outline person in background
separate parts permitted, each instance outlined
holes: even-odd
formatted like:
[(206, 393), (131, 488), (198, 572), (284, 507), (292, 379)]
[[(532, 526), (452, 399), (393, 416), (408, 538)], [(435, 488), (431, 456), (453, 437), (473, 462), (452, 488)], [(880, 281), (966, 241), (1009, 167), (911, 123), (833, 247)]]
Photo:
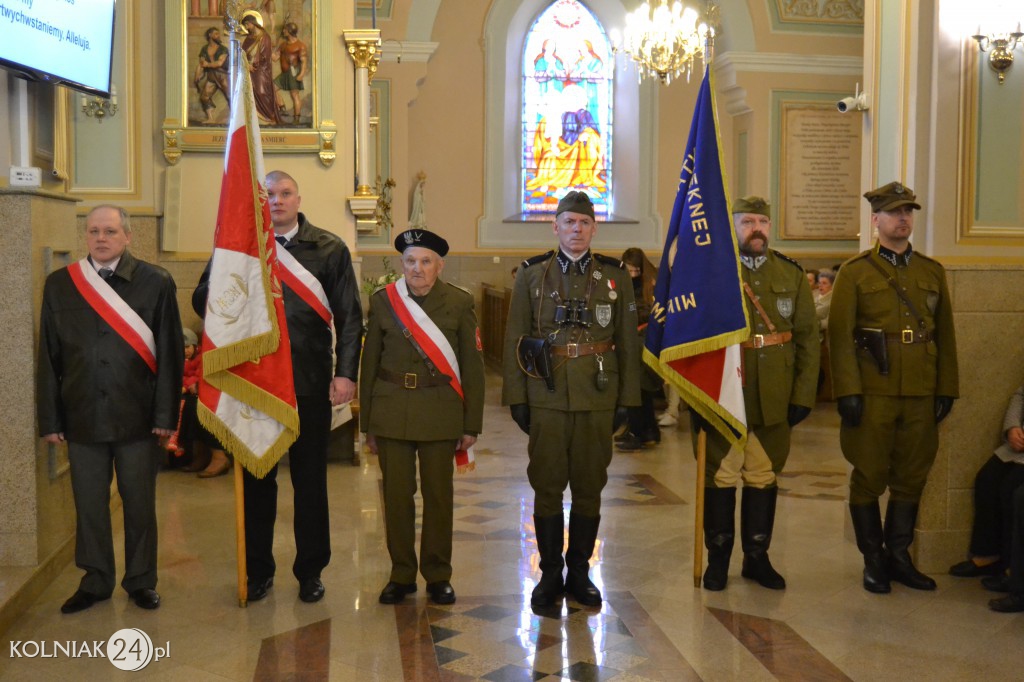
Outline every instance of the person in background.
[(974, 488), (974, 514), (968, 559), (951, 566), (949, 570), (950, 575), (962, 577), (995, 576), (998, 581), (989, 581), (998, 587), (1006, 581), (1004, 573), (1009, 564), (1011, 554), (1013, 523), (1013, 500), (1015, 491), (1024, 483), (1024, 394), (1024, 385), (1012, 393), (1002, 424), (1002, 443), (976, 474)]
[(818, 283), (819, 271), (811, 269), (813, 270), (805, 270), (806, 274), (811, 291), (813, 299), (816, 303), (820, 295)]
[(831, 303), (831, 298), (832, 290), (836, 276), (836, 272), (829, 270), (821, 270), (817, 277), (817, 287), (818, 295), (815, 302), (815, 309), (817, 318), (823, 335), (827, 329), (828, 323), (828, 315)]
[[(634, 451), (660, 443), (660, 431), (654, 408), (654, 402), (663, 385), (663, 380), (644, 362), (642, 355), (638, 358), (641, 377), (641, 406), (628, 408), (627, 430), (624, 437), (616, 444), (620, 451)], [(654, 298), (654, 289), (657, 279), (657, 269), (649, 260), (641, 249), (633, 247), (626, 250), (621, 257), (630, 276), (637, 308), (638, 334), (638, 343), (642, 354), (648, 321)]]
[(184, 359), (182, 330), (173, 279), (166, 270), (135, 258), (128, 249), (132, 235), (128, 213), (118, 206), (98, 205), (87, 213), (85, 239), (89, 257), (49, 274), (44, 286), (40, 325), (36, 391), (39, 432), (45, 442), (54, 445), (66, 442), (76, 514), (75, 563), (85, 572), (75, 593), (60, 608), (65, 615), (81, 611), (111, 597), (116, 579), (110, 504), (111, 481), (115, 471), (124, 519), (125, 570), (121, 585), (138, 608), (158, 609), (156, 484), (161, 439), (171, 436), (178, 424)]

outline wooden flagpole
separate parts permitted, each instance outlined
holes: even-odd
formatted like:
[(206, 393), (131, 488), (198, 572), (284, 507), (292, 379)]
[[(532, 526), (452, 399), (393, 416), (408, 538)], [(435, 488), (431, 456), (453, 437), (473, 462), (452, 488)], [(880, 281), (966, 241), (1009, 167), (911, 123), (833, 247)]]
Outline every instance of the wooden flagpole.
[(238, 598), (240, 608), (245, 608), (247, 604), (246, 542), (245, 527), (244, 494), (243, 468), (239, 460), (235, 458), (234, 465), (235, 510), (236, 528), (236, 553), (238, 588)]
[(695, 588), (700, 588), (701, 584), (703, 561), (703, 543), (704, 498), (705, 482), (707, 431), (702, 427), (698, 432), (697, 445), (697, 464), (695, 500), (695, 513), (693, 579)]

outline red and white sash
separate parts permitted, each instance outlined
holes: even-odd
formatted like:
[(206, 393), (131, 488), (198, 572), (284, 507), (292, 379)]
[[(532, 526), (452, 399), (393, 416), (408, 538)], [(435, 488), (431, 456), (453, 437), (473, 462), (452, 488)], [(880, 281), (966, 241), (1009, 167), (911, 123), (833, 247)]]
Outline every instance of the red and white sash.
[[(464, 402), (465, 398), (461, 382), (461, 373), (456, 353), (441, 330), (409, 295), (406, 281), (404, 277), (386, 286), (385, 291), (392, 307), (405, 326), (430, 360), (440, 372), (452, 378), (450, 384)], [(474, 466), (475, 457), (471, 446), (467, 451), (460, 450), (455, 452), (456, 465), (460, 471), (471, 470)]]
[(114, 290), (97, 272), (90, 261), (86, 258), (67, 267), (75, 287), (96, 313), (122, 337), (140, 356), (155, 375), (157, 370), (155, 337), (152, 331), (145, 322)]
[(279, 262), (282, 267), (279, 272), (282, 282), (286, 284), (330, 326), (333, 320), (333, 316), (327, 296), (319, 280), (311, 273), (282, 245), (275, 241), (277, 257)]

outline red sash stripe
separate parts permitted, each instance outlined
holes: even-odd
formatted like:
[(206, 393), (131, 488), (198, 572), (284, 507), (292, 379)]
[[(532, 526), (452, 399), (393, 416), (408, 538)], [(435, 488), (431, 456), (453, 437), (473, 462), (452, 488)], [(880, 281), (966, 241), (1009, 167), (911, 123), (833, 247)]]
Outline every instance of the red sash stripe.
[(308, 305), (329, 325), (332, 323), (333, 316), (330, 310), (328, 310), (314, 293), (290, 270), (282, 262), (279, 271), (279, 276), (282, 282), (286, 285), (294, 292)]
[(100, 317), (126, 342), (136, 351), (154, 374), (157, 370), (156, 358), (143, 339), (136, 330), (131, 327), (86, 280), (82, 269), (82, 262), (77, 262), (68, 266), (68, 271), (78, 291)]
[(386, 285), (386, 293), (393, 308), (403, 323), (407, 327), (428, 357), (441, 372), (451, 378), (451, 385), (461, 399), (465, 400), (463, 390), (454, 370), (435, 343), (423, 330), (413, 318), (400, 297), (395, 283)]

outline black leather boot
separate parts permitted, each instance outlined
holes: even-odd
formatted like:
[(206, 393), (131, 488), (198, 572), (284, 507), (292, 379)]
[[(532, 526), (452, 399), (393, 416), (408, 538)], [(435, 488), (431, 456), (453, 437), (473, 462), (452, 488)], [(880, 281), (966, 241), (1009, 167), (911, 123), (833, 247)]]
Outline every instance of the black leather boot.
[(581, 604), (587, 606), (599, 606), (602, 602), (602, 594), (589, 578), (589, 561), (593, 553), (600, 521), (600, 517), (586, 517), (570, 512), (568, 548), (565, 557), (567, 572), (565, 591)]
[(712, 591), (720, 591), (726, 587), (730, 560), (734, 542), (735, 528), (735, 509), (736, 487), (724, 488), (705, 487), (704, 514), (704, 539), (708, 554), (708, 565), (703, 577), (703, 588)]
[(743, 487), (741, 506), (741, 539), (744, 556), (741, 575), (746, 578), (757, 581), (760, 585), (769, 589), (780, 590), (785, 589), (786, 585), (785, 579), (772, 566), (768, 556), (768, 551), (771, 541), (775, 515), (778, 487), (774, 486), (766, 489)]
[(890, 578), (911, 588), (921, 590), (936, 590), (936, 584), (933, 579), (917, 570), (912, 561), (908, 549), (913, 540), (918, 506), (917, 502), (903, 501), (895, 501), (890, 499), (888, 504), (885, 523), (885, 543), (889, 553), (889, 574)]
[(534, 519), (538, 550), (540, 557), (539, 566), (542, 572), (542, 577), (532, 592), (531, 605), (540, 608), (552, 607), (564, 592), (563, 574), (564, 561), (562, 556), (564, 527), (562, 514), (543, 517), (534, 515)]
[(882, 594), (891, 592), (890, 578), (886, 566), (887, 562), (883, 545), (883, 532), (879, 506), (877, 501), (871, 503), (859, 505), (850, 504), (850, 510), (857, 541), (857, 545), (864, 558), (863, 587), (869, 592)]

